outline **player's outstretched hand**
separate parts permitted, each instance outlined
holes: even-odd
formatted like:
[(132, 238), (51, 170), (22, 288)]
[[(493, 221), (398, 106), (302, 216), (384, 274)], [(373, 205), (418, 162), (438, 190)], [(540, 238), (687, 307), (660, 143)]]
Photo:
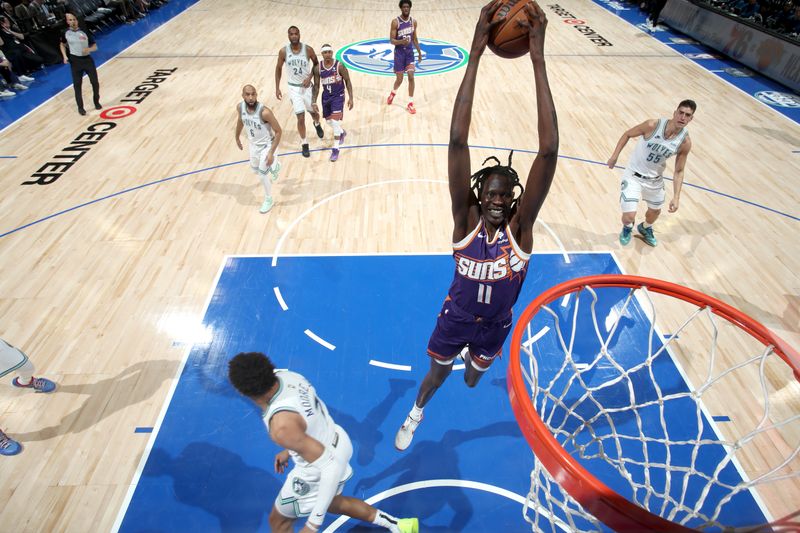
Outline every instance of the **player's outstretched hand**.
[(607, 161), (607, 165), (609, 169), (614, 169), (616, 165), (617, 161), (617, 159), (616, 157), (612, 157)]
[(501, 23), (504, 19), (493, 20), (495, 14), (502, 4), (501, 0), (493, 0), (482, 8), (480, 14), (475, 30), (472, 46), (471, 54), (481, 54), (487, 45), (492, 30)]
[(276, 97), (279, 101), (282, 100), (282, 93), (280, 89), (276, 89)]

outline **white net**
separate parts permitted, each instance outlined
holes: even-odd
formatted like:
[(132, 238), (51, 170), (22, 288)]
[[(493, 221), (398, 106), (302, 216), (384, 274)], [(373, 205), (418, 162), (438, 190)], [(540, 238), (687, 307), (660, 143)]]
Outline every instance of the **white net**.
[[(586, 287), (545, 304), (526, 324), (520, 348), (521, 368), (534, 408), (557, 442), (582, 466), (613, 491), (651, 513), (688, 528), (710, 531), (800, 530), (793, 520), (800, 509), (800, 387), (789, 366), (776, 354), (773, 346), (766, 346), (738, 326), (714, 314), (711, 308), (640, 288)], [(595, 531), (608, 529), (560, 486), (535, 456), (529, 495), (523, 512), (533, 531)]]

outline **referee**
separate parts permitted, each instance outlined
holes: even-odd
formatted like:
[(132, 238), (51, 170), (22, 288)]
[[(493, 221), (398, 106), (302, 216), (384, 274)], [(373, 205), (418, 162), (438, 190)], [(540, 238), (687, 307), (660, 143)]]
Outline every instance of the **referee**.
[(97, 46), (92, 35), (80, 29), (76, 16), (71, 13), (66, 13), (66, 22), (68, 27), (61, 38), (60, 47), (64, 63), (70, 63), (76, 102), (78, 107), (78, 112), (82, 115), (87, 115), (83, 105), (82, 88), (82, 80), (84, 72), (89, 76), (93, 91), (93, 101), (96, 109), (102, 109), (99, 94), (99, 84), (96, 67), (90, 53), (97, 50)]

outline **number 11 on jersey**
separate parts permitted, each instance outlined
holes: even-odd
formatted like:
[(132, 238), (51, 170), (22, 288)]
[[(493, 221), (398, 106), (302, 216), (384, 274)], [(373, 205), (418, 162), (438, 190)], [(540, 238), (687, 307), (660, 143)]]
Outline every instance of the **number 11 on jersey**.
[(492, 285), (478, 284), (478, 294), (477, 299), (478, 303), (491, 304)]

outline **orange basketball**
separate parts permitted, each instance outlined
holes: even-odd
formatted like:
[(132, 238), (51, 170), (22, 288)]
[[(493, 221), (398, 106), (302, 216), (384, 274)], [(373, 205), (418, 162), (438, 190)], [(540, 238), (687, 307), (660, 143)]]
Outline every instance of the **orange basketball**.
[(495, 14), (493, 20), (504, 20), (491, 33), (488, 45), (489, 49), (497, 55), (504, 58), (518, 58), (529, 52), (529, 42), (527, 29), (518, 25), (516, 20), (525, 21), (526, 17), (523, 7), (531, 0), (503, 0), (502, 5)]

